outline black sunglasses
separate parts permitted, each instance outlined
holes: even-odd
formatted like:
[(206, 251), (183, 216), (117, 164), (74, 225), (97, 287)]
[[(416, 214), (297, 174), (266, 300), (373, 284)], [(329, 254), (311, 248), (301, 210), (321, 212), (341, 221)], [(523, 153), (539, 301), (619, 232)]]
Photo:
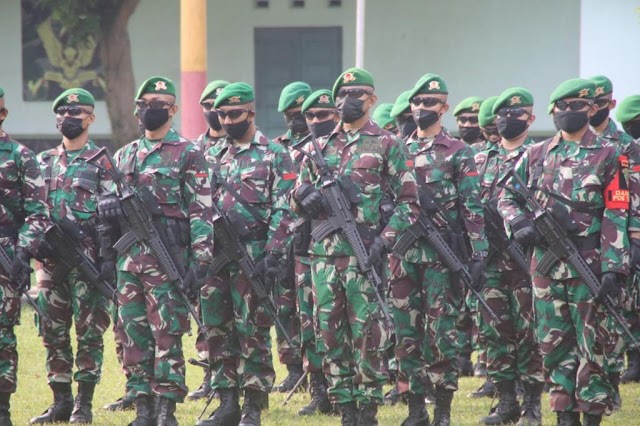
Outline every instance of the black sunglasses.
[(478, 124), (478, 116), (460, 116), (458, 117), (457, 118), (457, 122), (460, 124), (464, 124), (468, 123), (473, 124)]
[(352, 97), (353, 98), (360, 98), (365, 95), (370, 95), (374, 94), (370, 91), (363, 89), (355, 89), (343, 88), (345, 89), (340, 89), (337, 93), (336, 98)]
[(594, 102), (595, 105), (598, 106), (599, 109), (601, 109), (609, 104), (612, 101), (609, 99), (596, 99)]
[(529, 111), (523, 108), (502, 108), (497, 111), (497, 116), (503, 118), (509, 116), (516, 118), (519, 118), (527, 114), (530, 114)]
[(225, 110), (217, 109), (215, 110), (221, 120), (227, 117), (228, 117), (233, 120), (234, 120), (242, 116), (244, 112), (251, 112), (254, 110), (250, 109), (239, 109)]
[(303, 114), (307, 120), (311, 121), (315, 118), (316, 118), (321, 121), (328, 119), (331, 115), (335, 115), (336, 112), (333, 110), (322, 110), (317, 112), (307, 111)]
[(579, 111), (583, 109), (592, 105), (591, 101), (581, 100), (577, 100), (567, 101), (562, 100), (555, 102), (555, 106), (558, 110), (563, 111), (569, 110), (572, 111)]
[(424, 106), (428, 108), (433, 107), (439, 104), (445, 104), (446, 101), (443, 100), (438, 98), (432, 97), (415, 97), (411, 99), (411, 102), (414, 106), (418, 107), (422, 104)]
[(174, 105), (174, 103), (163, 101), (149, 101), (149, 102), (142, 100), (137, 100), (136, 103), (136, 107), (139, 109), (154, 109), (156, 110), (163, 109), (166, 107), (170, 108), (170, 107)]
[(201, 105), (206, 111), (210, 111), (212, 110), (214, 106), (214, 102), (202, 102)]
[(79, 107), (61, 106), (56, 109), (56, 114), (62, 116), (66, 114), (69, 116), (75, 117), (79, 116), (84, 113), (88, 114), (92, 114), (92, 111), (89, 110), (85, 108)]

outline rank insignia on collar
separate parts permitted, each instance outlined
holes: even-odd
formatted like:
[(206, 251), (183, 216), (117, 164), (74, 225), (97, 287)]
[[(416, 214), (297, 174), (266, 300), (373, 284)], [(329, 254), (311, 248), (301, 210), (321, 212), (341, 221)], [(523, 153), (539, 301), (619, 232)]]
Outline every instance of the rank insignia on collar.
[(348, 73), (346, 73), (343, 77), (343, 83), (348, 83), (356, 80), (356, 78), (354, 74), (350, 72)]
[(473, 103), (471, 107), (471, 111), (479, 111), (480, 105), (480, 104), (476, 102), (477, 103)]
[(80, 101), (79, 100), (78, 94), (69, 94), (67, 97), (67, 103), (76, 102)]
[(519, 96), (513, 96), (510, 100), (510, 105), (514, 105), (521, 104), (521, 97)]
[(240, 101), (240, 96), (233, 96), (228, 98), (229, 103), (239, 103)]
[(585, 97), (589, 95), (589, 90), (588, 88), (584, 88), (579, 91), (578, 97)]
[(598, 96), (604, 94), (604, 87), (602, 86), (598, 86), (595, 91), (595, 95)]
[(298, 105), (303, 103), (305, 99), (304, 96), (301, 96), (297, 98), (295, 102), (297, 103), (295, 104), (299, 104)]
[(432, 81), (430, 82), (429, 83), (428, 90), (436, 90), (440, 89), (440, 85), (438, 81)]
[(327, 95), (321, 95), (318, 100), (319, 103), (330, 103), (329, 96)]
[(163, 90), (167, 90), (166, 82), (161, 80), (155, 83), (155, 90), (158, 91)]

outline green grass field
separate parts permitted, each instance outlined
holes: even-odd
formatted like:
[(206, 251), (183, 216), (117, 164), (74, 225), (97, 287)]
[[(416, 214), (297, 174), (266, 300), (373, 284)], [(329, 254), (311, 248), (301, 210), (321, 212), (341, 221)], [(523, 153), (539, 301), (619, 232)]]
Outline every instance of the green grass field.
[[(22, 317), (22, 325), (17, 327), (17, 332), (20, 358), (19, 367), (18, 390), (12, 399), (12, 417), (15, 425), (25, 425), (31, 417), (38, 415), (52, 403), (52, 394), (46, 383), (45, 354), (41, 339), (37, 335), (32, 318), (34, 314), (30, 308), (24, 307)], [(134, 412), (111, 413), (100, 409), (103, 405), (113, 401), (122, 395), (124, 388), (124, 377), (120, 370), (115, 356), (113, 335), (110, 330), (105, 337), (105, 361), (102, 381), (97, 387), (94, 402), (94, 425), (126, 425), (135, 417)], [(340, 425), (339, 418), (326, 416), (298, 417), (296, 413), (298, 409), (307, 403), (309, 398), (308, 394), (296, 394), (288, 406), (281, 406), (285, 396), (281, 394), (273, 394), (270, 398), (270, 411), (263, 413), (262, 422), (266, 425), (291, 426), (318, 425)], [(474, 378), (462, 378), (453, 405), (452, 425), (477, 425), (480, 417), (487, 413), (491, 405), (491, 399), (474, 400), (465, 396), (481, 384), (481, 380)], [(623, 409), (602, 422), (606, 425), (640, 425), (640, 384), (622, 385)], [(381, 407), (378, 416), (381, 425), (399, 425), (406, 415), (406, 406), (398, 405), (394, 407)], [(194, 425), (197, 417), (203, 407), (203, 403), (187, 402), (178, 406), (177, 414), (180, 425)], [(202, 371), (198, 368), (189, 365), (187, 371), (187, 382), (190, 389), (196, 389), (202, 378)], [(548, 410), (548, 399), (546, 394), (543, 398), (543, 419), (545, 425), (555, 425), (555, 416)], [(185, 357), (195, 357), (194, 338), (185, 336)], [(277, 380), (282, 380), (286, 374), (284, 368), (276, 362)], [(206, 415), (218, 405), (215, 400)]]

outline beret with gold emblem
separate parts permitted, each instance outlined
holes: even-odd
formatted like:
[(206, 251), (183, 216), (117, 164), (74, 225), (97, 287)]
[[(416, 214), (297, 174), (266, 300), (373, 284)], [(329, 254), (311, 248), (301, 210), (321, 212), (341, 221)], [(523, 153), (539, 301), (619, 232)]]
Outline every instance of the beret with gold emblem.
[(230, 84), (228, 81), (222, 80), (216, 80), (211, 82), (206, 86), (201, 95), (199, 103), (201, 103), (206, 100), (213, 99), (214, 101), (224, 87)]
[(214, 107), (218, 108), (222, 106), (230, 106), (247, 104), (254, 101), (255, 97), (253, 87), (247, 83), (241, 82), (232, 83), (223, 88), (223, 89), (218, 95), (215, 101)]
[(392, 123), (395, 125), (395, 120), (390, 114), (394, 104), (390, 103), (381, 103), (375, 110), (372, 115), (372, 119), (380, 128), (384, 129), (388, 125)]
[(366, 70), (361, 68), (354, 68), (349, 69), (345, 71), (338, 77), (333, 86), (332, 93), (335, 100), (338, 91), (341, 87), (348, 86), (369, 86), (373, 88), (375, 87), (372, 75)]
[(534, 101), (533, 96), (530, 91), (522, 87), (514, 87), (507, 89), (499, 95), (491, 110), (494, 115), (502, 108), (518, 108), (532, 106), (534, 105)]
[(440, 76), (436, 74), (429, 73), (421, 77), (410, 92), (409, 99), (410, 100), (418, 94), (448, 94), (448, 89), (445, 82)]
[(483, 103), (484, 99), (480, 97), (475, 96), (473, 97), (469, 97), (464, 99), (456, 106), (452, 115), (456, 116), (462, 113), (479, 113), (480, 108), (482, 103)]
[(176, 90), (175, 85), (172, 80), (165, 77), (158, 76), (154, 76), (149, 78), (142, 83), (137, 92), (135, 99), (140, 99), (143, 95), (148, 93), (157, 94), (167, 94), (176, 97)]
[(582, 98), (588, 100), (593, 100), (595, 96), (596, 85), (590, 80), (582, 79), (570, 79), (560, 84), (552, 93), (549, 100), (548, 113), (551, 114), (553, 110), (555, 103), (560, 100), (568, 98)]
[(640, 116), (640, 95), (633, 95), (627, 97), (621, 101), (618, 105), (616, 109), (616, 118), (622, 125)]
[(400, 115), (404, 113), (405, 111), (410, 112), (410, 105), (409, 96), (412, 90), (408, 90), (401, 93), (397, 98), (390, 113), (390, 116), (395, 119)]
[(302, 107), (302, 105), (307, 98), (312, 92), (311, 87), (306, 82), (296, 81), (298, 82), (293, 82), (284, 87), (281, 92), (278, 104), (278, 111), (282, 112), (292, 108)]
[(322, 89), (314, 92), (307, 97), (302, 106), (301, 112), (303, 113), (309, 109), (314, 108), (321, 108), (334, 109), (335, 107), (331, 91), (327, 89)]
[(491, 96), (484, 100), (480, 107), (478, 115), (478, 121), (480, 127), (484, 127), (491, 126), (494, 122), (496, 117), (493, 113), (493, 107), (500, 96)]
[(95, 100), (92, 94), (86, 90), (81, 88), (72, 88), (65, 91), (56, 98), (53, 103), (52, 108), (54, 113), (58, 107), (65, 106), (78, 106), (82, 105), (89, 106), (95, 106)]
[(589, 80), (593, 82), (596, 86), (594, 94), (596, 98), (612, 93), (613, 89), (612, 83), (610, 79), (603, 75), (598, 75), (590, 78)]

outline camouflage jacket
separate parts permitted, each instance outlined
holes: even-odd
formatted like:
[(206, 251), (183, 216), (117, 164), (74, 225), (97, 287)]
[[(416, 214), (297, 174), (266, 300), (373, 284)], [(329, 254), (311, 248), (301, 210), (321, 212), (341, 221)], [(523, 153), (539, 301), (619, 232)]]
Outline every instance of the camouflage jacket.
[[(252, 235), (247, 242), (247, 249), (254, 259), (266, 252), (271, 252), (285, 257), (291, 239), (294, 219), (288, 208), (287, 199), (297, 177), (286, 149), (270, 140), (257, 130), (253, 140), (248, 144), (239, 144), (227, 137), (227, 146), (215, 155), (211, 152), (216, 148), (209, 148), (208, 157), (213, 160), (212, 167), (219, 166), (219, 179), (225, 180), (250, 208), (248, 209), (234, 197), (233, 193), (220, 184), (214, 197), (219, 208), (224, 212), (235, 211), (243, 218)], [(254, 210), (259, 219), (248, 210)]]
[[(627, 210), (611, 203), (611, 197), (619, 193), (626, 186), (619, 162), (619, 149), (588, 130), (580, 142), (561, 140), (561, 132), (552, 138), (528, 147), (514, 169), (534, 192), (536, 198), (545, 209), (558, 201), (563, 204), (578, 226), (577, 232), (572, 238), (581, 249), (581, 253), (596, 273), (611, 271), (628, 275)], [(507, 224), (525, 211), (521, 198), (509, 188), (512, 182), (508, 181), (500, 196), (498, 207)], [(561, 260), (550, 271), (549, 278), (554, 279), (578, 278), (577, 271)], [(547, 250), (536, 245), (532, 262), (533, 270)]]
[[(443, 129), (439, 134), (432, 138), (419, 139), (416, 131), (406, 142), (410, 154), (413, 159), (419, 186), (426, 188), (431, 191), (443, 210), (448, 213), (451, 219), (461, 224), (461, 229), (466, 230), (473, 252), (486, 251), (488, 247), (484, 232), (484, 216), (483, 207), (478, 197), (478, 174), (475, 164), (472, 149), (462, 141), (454, 138)], [(405, 260), (415, 263), (438, 263), (438, 257), (434, 249), (423, 240), (419, 240), (405, 255)], [(442, 229), (446, 234), (447, 222), (439, 215), (435, 215), (433, 219), (437, 227)]]
[(482, 152), (492, 148), (493, 144), (487, 140), (475, 143), (469, 145), (472, 151), (473, 155), (475, 155)]
[(89, 256), (95, 260), (97, 256), (96, 243), (97, 205), (98, 197), (104, 192), (109, 192), (113, 186), (113, 181), (110, 174), (104, 170), (108, 162), (105, 156), (94, 159), (101, 149), (90, 139), (80, 150), (72, 151), (67, 151), (62, 144), (55, 148), (40, 153), (37, 157), (45, 184), (45, 195), (52, 219), (58, 221), (62, 218), (66, 218), (80, 226), (88, 237), (83, 242), (83, 247)]
[(1, 133), (0, 138), (0, 229), (2, 233), (0, 242), (11, 255), (16, 238), (10, 234), (17, 235), (17, 246), (27, 250), (33, 255), (42, 237), (42, 234), (48, 225), (49, 212), (45, 200), (44, 181), (41, 175), (35, 155), (32, 151), (9, 137), (7, 133)]
[[(151, 141), (143, 137), (130, 143), (116, 152), (115, 158), (117, 165), (125, 176), (126, 182), (134, 188), (144, 186), (150, 189), (162, 209), (164, 223), (170, 218), (187, 225), (187, 235), (180, 236), (187, 240), (185, 245), (190, 247), (190, 252), (185, 254), (191, 265), (196, 261), (207, 263), (211, 261), (213, 241), (212, 212), (211, 208), (212, 202), (207, 165), (202, 152), (196, 145), (178, 135), (172, 128), (164, 139), (159, 141)], [(129, 250), (127, 254), (118, 257), (118, 269), (137, 273), (158, 271), (157, 261), (146, 244), (136, 243)]]
[[(480, 187), (479, 198), (484, 205), (492, 199), (497, 199), (501, 191), (500, 185), (504, 183), (506, 175), (515, 165), (524, 153), (527, 147), (535, 143), (531, 137), (527, 137), (522, 145), (514, 150), (508, 151), (504, 148), (500, 142), (492, 145), (486, 150), (475, 155), (475, 160), (479, 175)], [(504, 271), (517, 270), (518, 266), (507, 256), (502, 253), (496, 253), (494, 249), (490, 249), (490, 261), (489, 268), (499, 271)], [(492, 236), (487, 234), (488, 241), (491, 241)], [(499, 225), (504, 227), (504, 222)]]
[(196, 141), (196, 145), (199, 146), (203, 153), (208, 166), (209, 180), (211, 188), (212, 203), (218, 186), (216, 181), (216, 177), (214, 171), (215, 165), (217, 162), (217, 157), (224, 148), (227, 147), (227, 137), (225, 136), (213, 138), (208, 135), (208, 133), (201, 134)]
[(300, 166), (304, 159), (304, 155), (299, 151), (292, 148), (299, 144), (306, 138), (308, 134), (304, 135), (300, 138), (296, 138), (292, 135), (290, 130), (286, 133), (275, 138), (273, 141), (281, 145), (290, 152), (290, 154), (295, 170), (299, 170)]
[[(351, 209), (357, 223), (362, 226), (368, 235), (363, 235), (363, 240), (370, 240), (373, 234), (380, 235), (393, 244), (400, 233), (415, 222), (419, 211), (416, 178), (401, 142), (391, 133), (382, 129), (370, 120), (359, 131), (353, 134), (342, 131), (335, 131), (328, 136), (317, 140), (323, 155), (331, 171), (338, 177), (350, 177), (360, 195), (360, 201)], [(309, 253), (324, 256), (353, 256), (353, 251), (340, 231), (329, 235), (325, 240), (312, 242)], [(304, 183), (320, 188), (321, 182), (316, 165), (309, 159), (305, 159), (301, 167), (297, 188)], [(380, 231), (381, 214), (378, 207), (387, 187), (393, 193), (396, 205), (394, 213), (386, 227)], [(292, 207), (298, 212), (299, 206), (292, 196)], [(311, 146), (307, 145), (305, 149), (315, 151)], [(324, 212), (320, 219), (327, 219)]]

